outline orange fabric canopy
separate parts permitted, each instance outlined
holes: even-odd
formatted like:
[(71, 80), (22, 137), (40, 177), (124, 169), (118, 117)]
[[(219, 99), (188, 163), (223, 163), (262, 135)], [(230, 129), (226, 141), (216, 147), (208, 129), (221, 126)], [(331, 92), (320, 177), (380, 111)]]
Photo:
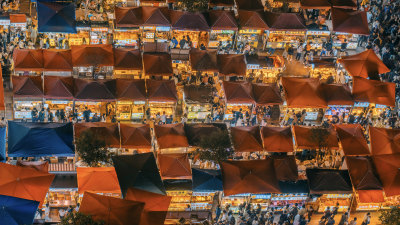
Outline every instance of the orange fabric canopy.
[(112, 45), (100, 44), (95, 45), (75, 45), (71, 46), (72, 63), (74, 67), (78, 67), (99, 66), (114, 66), (114, 61), (113, 50)]
[(13, 54), (14, 66), (14, 70), (17, 71), (43, 71), (44, 65), (43, 54), (43, 50), (39, 49), (15, 49)]
[(320, 93), (319, 89), (320, 83), (317, 78), (306, 78), (286, 77), (282, 77), (282, 84), (284, 88), (286, 100), (288, 107), (295, 108), (326, 108), (328, 104), (324, 98)]
[(217, 54), (217, 50), (201, 50), (193, 48), (192, 48), (189, 53), (189, 59), (192, 70), (199, 71), (211, 71), (218, 72)]
[(217, 10), (211, 10), (207, 13), (209, 14), (211, 29), (214, 30), (238, 30), (238, 25), (236, 21), (235, 16), (233, 11)]
[(279, 105), (283, 104), (283, 101), (280, 93), (278, 88), (275, 84), (273, 85), (263, 84), (253, 83), (252, 86), (253, 95), (257, 105)]
[(371, 145), (371, 151), (373, 155), (377, 155), (394, 154), (400, 153), (400, 129), (390, 129), (373, 127), (369, 127), (369, 133)]
[(121, 191), (118, 180), (116, 172), (114, 167), (77, 167), (77, 172), (78, 190), (80, 194), (84, 193), (86, 191), (98, 193), (121, 193)]
[(26, 15), (24, 14), (10, 14), (10, 23), (26, 23), (27, 21)]
[(228, 104), (236, 104), (240, 103), (247, 104), (254, 104), (255, 102), (254, 96), (252, 91), (252, 87), (251, 83), (247, 82), (232, 82), (224, 81), (223, 83), (223, 87), (226, 100)]
[(381, 203), (385, 202), (383, 192), (383, 190), (359, 190), (357, 191), (358, 195), (360, 204), (361, 203)]
[(18, 160), (16, 164), (18, 166), (32, 168), (38, 171), (44, 172), (46, 173), (48, 172), (49, 162), (45, 161), (24, 161)]
[(108, 146), (113, 147), (120, 147), (120, 139), (118, 125), (117, 123), (94, 122), (88, 122), (86, 123), (76, 123), (74, 126), (75, 138), (76, 138), (80, 137), (81, 133), (87, 130), (89, 130), (94, 133), (93, 134), (99, 138), (104, 140)]
[(266, 151), (271, 152), (292, 152), (293, 150), (293, 138), (292, 134), (291, 127), (274, 127), (264, 126), (261, 131), (263, 142), (264, 147)]
[(257, 126), (247, 126), (231, 127), (231, 134), (235, 151), (238, 152), (250, 152), (263, 151), (263, 145), (261, 136), (260, 132), (260, 128), (257, 124)]
[(333, 7), (331, 10), (332, 24), (332, 30), (335, 32), (341, 32), (345, 33), (365, 35), (369, 35), (369, 29), (368, 24), (367, 15), (366, 11), (360, 11), (344, 9), (337, 8)]
[(4, 195), (36, 201), (40, 202), (40, 208), (51, 184), (55, 176), (54, 174), (50, 174), (46, 172), (42, 172), (31, 168), (11, 165), (10, 164), (0, 163), (0, 195)]
[(51, 49), (45, 49), (47, 50), (43, 50), (44, 70), (47, 71), (71, 71), (73, 70), (72, 61), (71, 50)]
[(382, 190), (383, 187), (381, 182), (375, 169), (371, 158), (367, 156), (346, 156), (346, 160), (350, 176), (353, 186), (357, 190)]
[(139, 49), (129, 48), (114, 48), (114, 68), (117, 70), (141, 70), (143, 69), (142, 60), (142, 56)]
[(119, 78), (121, 79), (116, 79), (116, 97), (118, 100), (137, 101), (146, 101), (146, 94), (145, 81), (143, 80), (129, 79), (125, 79)]
[(217, 57), (218, 66), (220, 75), (231, 76), (242, 76), (246, 75), (246, 71), (247, 65), (246, 66), (245, 56), (241, 54), (218, 54)]
[(167, 53), (144, 53), (143, 56), (143, 61), (144, 71), (146, 75), (150, 75), (155, 76), (155, 75), (160, 76), (171, 76), (173, 75), (172, 62), (171, 55)]
[(99, 221), (104, 221), (106, 225), (140, 225), (141, 215), (144, 208), (144, 203), (140, 202), (121, 199), (117, 198), (94, 194), (95, 193), (85, 192), (79, 210), (79, 212), (87, 215), (91, 215), (94, 220)]
[(156, 137), (159, 149), (176, 148), (183, 147), (187, 147), (189, 146), (188, 141), (185, 134), (184, 127), (182, 123), (176, 123), (178, 124), (174, 124), (156, 125), (154, 127), (155, 135)]
[(4, 92), (3, 79), (2, 72), (2, 68), (0, 63), (0, 110), (5, 110)]
[(176, 86), (173, 80), (155, 80), (149, 79), (151, 80), (146, 80), (146, 85), (147, 89), (148, 99), (151, 103), (153, 101), (158, 102), (156, 101), (163, 102), (177, 102), (178, 98), (177, 89), (176, 91)]
[(72, 100), (74, 97), (73, 92), (74, 94), (73, 87), (73, 77), (57, 76), (44, 76), (44, 94), (46, 99), (55, 99)]
[(379, 80), (379, 74), (390, 72), (390, 71), (380, 58), (375, 54), (374, 50), (370, 49), (363, 52), (359, 53), (355, 55), (348, 56), (344, 56), (340, 59), (338, 59), (338, 62), (341, 63), (351, 76), (356, 76), (365, 78), (369, 78)]
[(13, 97), (16, 98), (21, 98), (25, 97), (34, 98), (43, 98), (43, 87), (42, 80), (41, 76), (12, 76), (13, 92)]
[(274, 172), (274, 163), (272, 159), (267, 159), (265, 160), (237, 161), (225, 161), (221, 163), (222, 178), (223, 182), (224, 195), (226, 196), (244, 193), (279, 193), (280, 191), (277, 178)]
[[(312, 136), (312, 127), (297, 126), (293, 126), (295, 137), (296, 144), (297, 148), (304, 149), (315, 149), (319, 148), (319, 147), (317, 142), (311, 138)], [(336, 131), (332, 128), (328, 128), (329, 133), (327, 137), (326, 144), (327, 145), (323, 147), (328, 147), (332, 149), (338, 149), (338, 142), (337, 135)]]
[(161, 175), (163, 179), (191, 179), (192, 177), (189, 159), (187, 154), (183, 153), (185, 154), (158, 154), (158, 162)]
[(359, 155), (368, 155), (370, 154), (369, 147), (365, 138), (364, 134), (363, 129), (360, 124), (336, 124), (335, 128), (338, 134), (340, 142), (341, 142), (342, 148), (346, 156)]
[(149, 124), (131, 124), (122, 123), (120, 124), (121, 140), (121, 147), (124, 148), (134, 148), (149, 149), (152, 147), (151, 142), (151, 135), (150, 128)]
[(372, 103), (395, 107), (395, 83), (384, 82), (372, 80), (367, 79), (359, 77), (353, 77), (353, 90), (352, 90), (354, 98), (356, 101)]
[(254, 29), (265, 30), (269, 29), (269, 28), (261, 13), (262, 12), (257, 11), (239, 10), (238, 9), (239, 23), (241, 28), (244, 29)]
[(400, 195), (400, 154), (394, 154), (390, 155), (379, 155), (373, 156), (373, 160), (375, 164), (378, 173), (381, 181), (382, 181), (384, 189), (386, 196), (390, 197), (391, 196)]
[(329, 106), (330, 105), (345, 105), (350, 106), (354, 105), (354, 100), (349, 87), (345, 84), (331, 84), (321, 83), (320, 86), (319, 91), (320, 89), (321, 94)]
[(296, 162), (295, 156), (291, 155), (286, 155), (284, 156), (272, 156), (271, 158), (273, 159), (275, 172), (276, 176), (279, 181), (297, 181), (298, 177), (298, 170)]

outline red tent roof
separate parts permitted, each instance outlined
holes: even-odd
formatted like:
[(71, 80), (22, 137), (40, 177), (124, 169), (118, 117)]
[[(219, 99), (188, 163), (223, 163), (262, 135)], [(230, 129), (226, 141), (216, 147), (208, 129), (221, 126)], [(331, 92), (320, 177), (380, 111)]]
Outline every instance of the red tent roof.
[(145, 82), (144, 80), (124, 79), (116, 79), (116, 96), (118, 100), (142, 101), (146, 101), (146, 93)]
[(171, 23), (169, 19), (169, 11), (167, 7), (150, 7), (145, 6), (141, 7), (142, 11), (143, 25), (146, 26), (165, 26), (170, 27)]
[(201, 50), (193, 48), (192, 48), (189, 53), (189, 60), (192, 70), (199, 71), (211, 71), (218, 72), (217, 51), (215, 50)]
[(322, 9), (329, 10), (331, 8), (331, 4), (330, 4), (329, 0), (300, 0), (300, 4), (301, 8), (306, 9)]
[(115, 99), (116, 81), (114, 80), (94, 80), (78, 79), (74, 79), (74, 95), (77, 101), (114, 101)]
[(275, 85), (269, 84), (265, 84), (253, 83), (252, 86), (253, 94), (257, 105), (279, 105), (283, 104), (283, 101), (280, 93), (278, 87), (274, 84)]
[(73, 70), (72, 61), (71, 50), (51, 49), (45, 49), (47, 50), (43, 50), (44, 68), (45, 71), (71, 71)]
[(210, 29), (206, 20), (203, 14), (199, 13), (195, 13), (179, 11), (170, 11), (172, 27), (176, 30), (183, 30), (204, 31), (209, 31)]
[(231, 130), (231, 134), (233, 142), (233, 145), (236, 152), (250, 152), (263, 151), (263, 145), (261, 136), (260, 132), (260, 128), (257, 124), (257, 126), (248, 126), (232, 127)]
[(261, 1), (259, 0), (235, 0), (237, 8), (237, 9), (242, 10), (264, 10), (264, 7)]
[(141, 70), (143, 69), (142, 60), (142, 56), (139, 50), (138, 49), (128, 48), (114, 48), (114, 68), (117, 70)]
[(357, 190), (382, 190), (383, 186), (379, 179), (378, 175), (376, 171), (371, 158), (366, 156), (359, 157), (353, 156), (346, 156), (346, 160), (349, 171), (349, 173), (353, 186)]
[(99, 44), (97, 45), (75, 45), (71, 46), (72, 62), (73, 66), (76, 67), (99, 66), (114, 66), (114, 61), (113, 50), (112, 45)]
[(132, 148), (147, 149), (151, 149), (152, 145), (151, 140), (151, 135), (150, 126), (147, 124), (130, 124), (122, 123), (120, 124), (121, 146), (123, 148)]
[(43, 54), (43, 50), (39, 49), (15, 49), (13, 54), (14, 66), (14, 70), (18, 71), (43, 71), (44, 65)]
[(382, 181), (384, 189), (386, 196), (390, 197), (391, 196), (400, 195), (400, 154), (394, 154), (390, 155), (378, 155), (373, 157), (374, 162), (381, 181)]
[(339, 125), (335, 125), (335, 128), (339, 137), (342, 147), (343, 150), (346, 156), (366, 155), (370, 155), (369, 147), (366, 140), (364, 135), (363, 128), (358, 124), (343, 124)]
[(286, 77), (282, 77), (282, 84), (284, 88), (286, 100), (288, 107), (299, 108), (323, 108), (327, 107), (327, 102), (319, 92), (319, 88), (320, 84), (319, 80), (316, 78), (304, 78)]
[(174, 81), (170, 80), (153, 80), (149, 79), (151, 80), (146, 80), (146, 84), (148, 97), (149, 101), (158, 101), (165, 102), (163, 101), (170, 102), (175, 102), (179, 99), (178, 98), (176, 87)]
[(295, 13), (281, 13), (265, 12), (266, 21), (271, 30), (307, 30), (307, 28), (304, 20), (299, 14)]
[[(312, 131), (313, 127), (297, 126), (293, 126), (297, 148), (302, 149), (318, 149), (319, 147), (317, 142), (312, 138), (313, 136)], [(328, 147), (332, 149), (337, 149), (338, 147), (338, 142), (337, 135), (336, 131), (332, 128), (328, 128), (329, 133), (326, 140), (326, 147)]]
[(400, 129), (391, 129), (372, 127), (370, 125), (369, 130), (370, 137), (371, 143), (371, 151), (373, 155), (381, 155), (400, 154)]
[(244, 76), (246, 73), (246, 69), (247, 67), (244, 55), (240, 54), (220, 54), (218, 55), (217, 56), (217, 60), (219, 69), (219, 73), (222, 75), (229, 76)]
[(353, 105), (354, 103), (353, 97), (351, 93), (350, 88), (345, 84), (331, 84), (321, 83), (320, 86), (320, 90), (321, 94), (324, 98), (328, 105)]
[(382, 190), (359, 190), (357, 191), (358, 195), (360, 204), (361, 203), (381, 203), (385, 202), (384, 196)]
[(118, 124), (117, 123), (95, 122), (87, 122), (85, 123), (76, 123), (74, 126), (75, 138), (78, 138), (81, 134), (83, 132), (88, 130), (90, 131), (99, 138), (104, 140), (108, 146), (113, 147), (120, 147), (120, 137), (119, 133)]
[(116, 7), (115, 10), (115, 21), (116, 27), (138, 27), (142, 24), (143, 24), (142, 14), (142, 10), (140, 8), (134, 7)]
[(252, 11), (240, 10), (238, 11), (239, 17), (239, 22), (241, 29), (258, 29), (265, 30), (269, 29), (269, 28), (261, 13), (257, 11)]
[(298, 177), (298, 170), (295, 157), (294, 155), (285, 155), (283, 156), (272, 156), (276, 176), (279, 181), (297, 181)]
[(42, 80), (41, 76), (12, 76), (13, 90), (13, 97), (19, 98), (20, 97), (32, 97), (41, 98), (43, 97), (43, 93)]
[(330, 1), (332, 5), (332, 7), (337, 8), (347, 9), (351, 9), (355, 10), (357, 9), (357, 5), (356, 1), (352, 0), (330, 0)]
[(261, 131), (264, 147), (266, 151), (271, 152), (292, 152), (293, 150), (293, 138), (292, 134), (291, 127), (270, 127), (264, 126)]
[(331, 13), (332, 11), (332, 21), (333, 31), (336, 32), (341, 32), (355, 34), (365, 35), (369, 35), (369, 31), (368, 24), (367, 15), (365, 11), (356, 11), (336, 8), (332, 8)]
[(236, 21), (235, 16), (233, 11), (217, 10), (210, 10), (209, 13), (211, 29), (214, 30), (238, 30), (238, 25)]
[(24, 14), (10, 14), (10, 23), (26, 23), (27, 21), (26, 15)]
[(72, 77), (52, 76), (44, 76), (44, 95), (46, 99), (61, 99), (65, 100), (67, 99), (71, 100), (74, 98), (73, 91), (73, 79)]
[(223, 83), (223, 87), (227, 103), (236, 104), (238, 103), (253, 104), (255, 103), (254, 97), (253, 95), (251, 83), (245, 82), (232, 82), (224, 81)]
[(157, 156), (160, 172), (163, 179), (191, 179), (192, 175), (188, 155), (184, 153), (185, 154), (158, 154), (158, 158)]
[(396, 98), (395, 89), (395, 83), (384, 82), (372, 80), (365, 79), (360, 77), (353, 77), (353, 87), (352, 91), (355, 101), (374, 103), (377, 104), (395, 107), (395, 96)]
[(187, 147), (189, 146), (188, 141), (185, 134), (184, 127), (182, 123), (177, 123), (179, 124), (173, 124), (155, 125), (154, 128), (155, 135), (157, 140), (158, 148), (161, 149), (174, 148)]
[(172, 62), (171, 55), (167, 53), (144, 53), (143, 55), (143, 59), (144, 71), (146, 75), (168, 76), (172, 76), (173, 75)]

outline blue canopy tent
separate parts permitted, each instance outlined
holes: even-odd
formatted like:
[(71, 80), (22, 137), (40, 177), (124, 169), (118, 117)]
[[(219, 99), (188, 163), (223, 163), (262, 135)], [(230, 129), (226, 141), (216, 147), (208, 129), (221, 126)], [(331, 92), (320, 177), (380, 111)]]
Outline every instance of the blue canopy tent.
[(8, 196), (0, 195), (0, 224), (14, 225), (27, 224), (32, 224), (34, 219), (35, 214), (39, 204), (39, 202), (35, 201), (29, 200)]
[(73, 127), (72, 123), (37, 123), (17, 122), (9, 121), (8, 126), (9, 126), (8, 143), (8, 156), (13, 157), (31, 157), (54, 156), (74, 156), (73, 133)]
[(192, 168), (192, 183), (193, 191), (200, 192), (202, 192), (223, 191), (222, 178), (221, 171), (219, 170), (203, 169), (196, 169)]
[(6, 160), (6, 127), (0, 127), (0, 162), (2, 162)]
[(38, 1), (37, 8), (38, 12), (38, 32), (47, 32), (68, 33), (76, 33), (75, 10), (75, 3), (58, 2), (54, 2)]

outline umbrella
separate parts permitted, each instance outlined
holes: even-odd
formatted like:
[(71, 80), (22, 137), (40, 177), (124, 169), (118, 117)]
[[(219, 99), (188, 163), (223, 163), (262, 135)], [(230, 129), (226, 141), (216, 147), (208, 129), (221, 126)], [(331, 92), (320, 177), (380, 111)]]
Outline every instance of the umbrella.
[(208, 192), (217, 191), (221, 191), (223, 190), (222, 179), (222, 175), (220, 170), (202, 169), (196, 169), (192, 168), (192, 172), (193, 180), (192, 187), (193, 191), (200, 191), (198, 192), (204, 191)]
[(11, 225), (32, 224), (33, 222), (35, 213), (38, 207), (39, 202), (35, 201), (18, 198), (4, 195), (0, 195), (0, 223), (6, 225)]
[(361, 125), (357, 124), (343, 124), (339, 125), (335, 125), (335, 128), (339, 137), (344, 152), (346, 156), (357, 155), (368, 155), (370, 154), (369, 147), (364, 136), (364, 134)]
[(192, 177), (190, 166), (190, 163), (187, 154), (183, 153), (184, 154), (159, 154), (158, 156), (158, 160), (160, 172), (163, 179), (191, 179)]
[(99, 193), (121, 193), (121, 190), (119, 186), (117, 175), (115, 171), (114, 167), (78, 167), (77, 169), (78, 189), (80, 194), (84, 193), (85, 191), (89, 191)]
[(394, 154), (390, 155), (381, 155), (373, 156), (373, 160), (375, 164), (378, 174), (383, 184), (383, 186), (386, 196), (391, 196), (400, 195), (400, 154)]
[(125, 196), (127, 189), (131, 187), (160, 194), (165, 194), (165, 189), (162, 182), (153, 153), (142, 153), (144, 154), (128, 155), (122, 155), (113, 157), (114, 166), (115, 168), (123, 196)]
[(232, 127), (231, 130), (231, 134), (233, 141), (235, 151), (240, 152), (248, 152), (263, 151), (264, 149), (263, 150), (262, 140), (260, 132), (260, 128), (257, 124), (257, 126), (248, 126)]
[(293, 138), (292, 134), (291, 127), (270, 127), (264, 126), (261, 131), (264, 147), (266, 151), (271, 152), (292, 152), (293, 150)]
[(141, 215), (144, 207), (144, 203), (140, 202), (121, 199), (118, 198), (100, 195), (88, 192), (85, 192), (80, 207), (79, 212), (84, 214), (91, 215), (94, 220), (99, 221), (104, 221), (106, 225), (139, 225), (140, 223)]

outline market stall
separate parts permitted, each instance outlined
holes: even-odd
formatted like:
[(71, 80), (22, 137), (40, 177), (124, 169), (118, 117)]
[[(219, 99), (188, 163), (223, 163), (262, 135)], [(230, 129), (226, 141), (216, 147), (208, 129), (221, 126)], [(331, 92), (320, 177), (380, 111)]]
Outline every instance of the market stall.
[(307, 26), (306, 38), (306, 42), (311, 46), (311, 50), (313, 50), (317, 52), (321, 50), (322, 50), (324, 43), (327, 43), (330, 39), (331, 32), (330, 32), (328, 27), (325, 23), (323, 24), (319, 24), (313, 23)]
[(324, 118), (328, 119), (329, 121), (333, 121), (333, 116), (338, 116), (340, 120), (333, 123), (337, 123), (347, 121), (350, 114), (352, 110), (354, 104), (354, 100), (349, 87), (345, 84), (332, 84), (320, 83), (320, 90), (326, 101), (328, 106), (325, 112)]
[(90, 26), (87, 24), (83, 24), (78, 22), (80, 21), (77, 21), (76, 26), (76, 33), (68, 34), (68, 40), (69, 46), (78, 45), (86, 45), (90, 43)]
[(232, 11), (217, 10), (209, 11), (210, 24), (210, 28), (211, 28), (208, 46), (210, 48), (223, 48), (228, 46), (234, 46), (235, 37), (238, 29), (238, 25), (235, 19), (234, 12)]
[(32, 113), (33, 109), (38, 109), (37, 116), (39, 111), (43, 108), (43, 88), (42, 84), (43, 82), (41, 76), (12, 76), (13, 94), (13, 113), (14, 111), (13, 118), (15, 120), (32, 120), (33, 122), (37, 121), (37, 118), (32, 118)]
[(241, 49), (248, 45), (251, 47), (256, 48), (259, 46), (259, 41), (267, 39), (267, 34), (266, 32), (269, 28), (260, 11), (253, 11), (239, 10), (239, 22), (240, 28), (237, 37), (237, 41), (236, 45), (238, 49)]
[(304, 20), (299, 14), (295, 13), (279, 13), (265, 12), (266, 19), (265, 19), (269, 27), (269, 34), (266, 46), (266, 48), (279, 49), (285, 48), (285, 45), (290, 45), (294, 47), (294, 48), (298, 48), (301, 44), (305, 42), (306, 38), (306, 34), (307, 28)]
[(23, 75), (41, 75), (41, 74), (44, 69), (43, 50), (39, 49), (15, 49), (13, 54), (14, 68), (14, 74)]
[[(226, 104), (224, 119), (226, 120), (233, 121), (236, 123), (240, 116), (240, 113), (243, 117), (247, 113), (251, 115), (252, 114), (253, 106), (255, 102), (252, 90), (251, 84), (247, 82), (231, 82), (223, 81), (223, 87)], [(241, 126), (241, 124), (238, 125)]]
[(339, 79), (339, 77), (337, 77), (336, 62), (336, 58), (332, 57), (315, 57), (314, 59), (309, 61), (308, 63), (312, 65), (312, 69), (310, 72), (310, 76), (313, 78), (317, 78), (323, 81), (328, 81), (328, 80), (337, 82)]
[[(215, 50), (204, 50), (194, 49), (192, 48), (189, 53), (189, 65), (190, 63), (189, 70), (193, 73), (198, 73), (211, 76), (216, 76), (214, 75), (218, 72), (217, 51)], [(215, 83), (216, 82), (215, 77), (213, 77), (213, 82)]]
[(108, 21), (91, 21), (90, 34), (90, 43), (91, 45), (102, 44), (112, 44), (111, 41), (111, 31), (109, 27), (110, 26)]
[(112, 45), (104, 45), (100, 44), (98, 45), (87, 45), (71, 46), (72, 64), (74, 68), (74, 74), (80, 77), (99, 78), (104, 78), (112, 76), (113, 67), (114, 63), (113, 50)]
[[(263, 84), (253, 83), (252, 86), (253, 94), (255, 99), (256, 105), (255, 112), (258, 120), (265, 120), (269, 124), (279, 124), (280, 112), (279, 107), (283, 104), (283, 100), (277, 85), (273, 84)], [(265, 108), (270, 108), (270, 112), (266, 113), (264, 111)]]
[(205, 120), (207, 116), (211, 115), (212, 111), (212, 88), (211, 86), (202, 86), (188, 85), (184, 85), (184, 100), (187, 111), (187, 119), (193, 121), (200, 121)]
[(161, 176), (163, 180), (183, 180), (187, 179), (188, 180), (192, 179), (192, 175), (191, 170), (189, 159), (187, 153), (177, 153), (175, 154), (157, 154), (157, 158), (158, 164), (160, 171)]
[[(392, 198), (392, 200), (396, 200), (400, 194), (400, 186), (397, 180), (398, 175), (399, 177), (399, 172), (398, 168), (400, 168), (400, 158), (399, 154), (388, 154), (384, 155), (373, 155), (373, 161), (377, 170), (380, 179), (383, 185), (384, 192), (386, 197)], [(393, 204), (392, 203), (389, 199), (389, 204)]]
[[(302, 149), (316, 149), (321, 150), (318, 142), (317, 141), (310, 138), (313, 134), (312, 135), (313, 131), (312, 132), (313, 127), (303, 126), (293, 126), (295, 145), (297, 150)], [(339, 147), (336, 130), (332, 128), (323, 128), (319, 127), (322, 129), (326, 129), (327, 133), (326, 138), (326, 142), (323, 147), (326, 149), (335, 149), (335, 150), (339, 149)]]
[(71, 50), (49, 49), (45, 49), (47, 50), (43, 50), (43, 62), (44, 70), (43, 74), (46, 75), (67, 76), (71, 76), (73, 68), (72, 63)]
[(110, 148), (119, 148), (120, 146), (120, 135), (118, 125), (117, 123), (95, 122), (87, 122), (85, 123), (75, 123), (74, 126), (74, 135), (75, 139), (79, 138), (82, 134), (84, 132), (90, 132), (94, 135), (100, 140), (104, 141), (105, 142), (107, 147)]
[(242, 54), (218, 54), (217, 57), (218, 66), (219, 72), (219, 76), (221, 77), (225, 77), (224, 80), (230, 80), (235, 81), (239, 79), (240, 80), (244, 80), (246, 73), (246, 60), (244, 55)]
[(209, 4), (209, 8), (212, 8), (214, 10), (233, 10), (235, 7), (235, 1), (233, 0), (210, 0)]
[(138, 121), (142, 121), (144, 117), (145, 108), (146, 100), (146, 93), (145, 82), (144, 80), (122, 79), (116, 79), (116, 96), (117, 100), (116, 105), (116, 119), (119, 121), (129, 121), (133, 120)]
[(196, 169), (192, 168), (192, 201), (191, 205), (192, 209), (203, 210), (211, 210), (213, 206), (215, 197), (218, 193), (217, 192), (223, 190), (222, 185), (222, 179), (220, 170), (202, 169)]
[(264, 5), (263, 7), (262, 1), (258, 0), (234, 0), (236, 4), (237, 9), (242, 10), (255, 11), (264, 10)]
[(121, 197), (121, 190), (118, 181), (117, 175), (114, 167), (76, 167), (77, 180), (77, 184), (78, 192), (82, 197), (84, 192), (86, 191), (105, 195), (117, 197)]
[[(187, 137), (189, 145), (193, 147), (196, 147), (201, 139), (210, 137), (216, 132), (227, 132), (227, 127), (225, 123), (185, 123), (184, 125), (186, 137)], [(195, 164), (197, 163), (193, 161), (192, 166), (195, 167), (201, 167), (202, 165)]]
[(332, 20), (333, 40), (333, 47), (337, 48), (341, 48), (342, 44), (346, 42), (346, 49), (355, 49), (358, 47), (358, 43), (359, 35), (368, 35), (370, 34), (368, 26), (367, 13), (364, 11), (359, 11), (337, 8), (332, 8), (331, 13)]
[(263, 143), (264, 149), (268, 152), (293, 152), (294, 148), (292, 131), (291, 132), (291, 127), (280, 127), (264, 126), (261, 128), (261, 132)]
[(154, 130), (156, 141), (155, 146), (159, 153), (167, 154), (168, 153), (186, 153), (189, 146), (186, 136), (183, 124), (178, 122), (177, 124), (173, 124), (155, 125)]
[(151, 78), (153, 79), (157, 77), (165, 80), (169, 80), (169, 79), (173, 74), (171, 55), (168, 53), (144, 53), (143, 56), (143, 63), (144, 73), (146, 77), (147, 78)]
[[(74, 98), (73, 85), (74, 82), (72, 77), (71, 77), (44, 76), (44, 108), (49, 109), (51, 113), (52, 113), (54, 117), (54, 121), (59, 122), (63, 122), (67, 120), (70, 115), (72, 115), (74, 106), (73, 101)], [(60, 111), (63, 111), (65, 116), (64, 121), (59, 121), (56, 115), (60, 115)]]
[(281, 212), (285, 206), (289, 205), (290, 206), (294, 206), (296, 203), (298, 206), (305, 205), (309, 195), (309, 189), (307, 180), (299, 180), (294, 182), (292, 181), (281, 181), (279, 182), (279, 186), (282, 192), (283, 193), (276, 194), (272, 194), (270, 200), (269, 208), (273, 208), (275, 212)]
[[(151, 118), (155, 120), (157, 116), (157, 114), (160, 115), (164, 114), (168, 116), (166, 117), (171, 119), (170, 123), (172, 123), (175, 112), (176, 106), (178, 99), (177, 91), (175, 84), (172, 80), (168, 81), (147, 80), (146, 83), (148, 100), (146, 115), (148, 121)], [(161, 121), (156, 121), (157, 124)]]
[(142, 19), (141, 13), (141, 9), (134, 7), (115, 7), (115, 18), (114, 25), (115, 23), (114, 34), (113, 39), (116, 46), (131, 46), (139, 49), (141, 36), (140, 28), (141, 22), (142, 24), (141, 17)]
[(10, 27), (14, 27), (12, 28), (20, 30), (22, 31), (25, 31), (27, 27), (27, 18), (25, 14), (10, 14)]
[(150, 42), (150, 43), (155, 42), (159, 43), (168, 42), (171, 38), (171, 23), (169, 19), (169, 11), (167, 7), (141, 7), (142, 11), (142, 18), (143, 22), (141, 26), (141, 30), (143, 39), (142, 38), (143, 43)]
[(51, 2), (37, 1), (37, 6), (38, 32), (42, 33), (46, 33), (50, 32), (55, 33), (75, 33), (77, 32), (75, 24), (75, 4), (71, 2)]
[(271, 56), (261, 57), (257, 55), (246, 55), (246, 59), (247, 67), (246, 77), (250, 80), (254, 82), (261, 83), (276, 83), (279, 74), (283, 71), (285, 67), (284, 62), (284, 58), (281, 56)]
[(140, 0), (140, 6), (146, 6), (159, 7), (163, 7), (167, 6), (167, 4), (166, 0)]
[(114, 71), (113, 78), (125, 78), (144, 79), (144, 77), (142, 73), (143, 68), (142, 61), (142, 57), (141, 53), (138, 49), (130, 48), (114, 48)]
[(122, 150), (121, 154), (131, 154), (136, 151), (137, 152), (142, 153), (146, 152), (150, 152), (152, 148), (152, 139), (151, 132), (149, 124), (136, 124), (124, 123), (120, 123), (121, 146)]
[(341, 145), (344, 155), (349, 156), (360, 156), (369, 155), (370, 153), (369, 147), (366, 140), (364, 133), (363, 127), (359, 124), (337, 124), (334, 126), (337, 132)]
[(231, 127), (230, 132), (231, 130), (231, 134), (233, 145), (234, 151), (237, 152), (261, 152), (264, 150), (260, 131), (260, 127), (257, 125), (255, 126), (243, 126)]

